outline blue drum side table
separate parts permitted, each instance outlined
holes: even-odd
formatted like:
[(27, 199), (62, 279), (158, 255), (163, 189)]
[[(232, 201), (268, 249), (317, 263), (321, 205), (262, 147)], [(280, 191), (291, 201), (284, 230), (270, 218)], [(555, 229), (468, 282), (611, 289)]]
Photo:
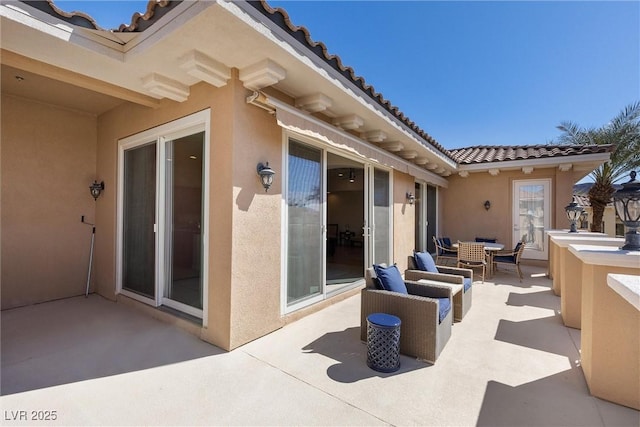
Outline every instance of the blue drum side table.
[(387, 373), (397, 371), (400, 366), (399, 356), (401, 319), (396, 316), (382, 313), (373, 313), (367, 317), (367, 365), (374, 370)]

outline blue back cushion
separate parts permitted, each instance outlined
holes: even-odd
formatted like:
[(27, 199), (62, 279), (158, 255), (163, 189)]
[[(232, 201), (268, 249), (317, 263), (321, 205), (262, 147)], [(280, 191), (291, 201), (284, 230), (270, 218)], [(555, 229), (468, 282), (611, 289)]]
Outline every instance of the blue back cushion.
[(444, 246), (448, 248), (451, 248), (451, 241), (449, 237), (443, 237), (442, 240)]
[(472, 282), (471, 278), (464, 278), (463, 281), (464, 288), (464, 292), (468, 291), (471, 286), (472, 286)]
[(502, 256), (495, 256), (494, 259), (495, 262), (512, 263), (516, 264), (515, 263), (516, 261), (515, 258), (516, 258), (514, 254), (514, 256), (508, 255), (504, 255)]
[(493, 238), (488, 238), (476, 237), (475, 240), (477, 242), (483, 242), (492, 243), (496, 243), (497, 239)]
[(439, 308), (439, 322), (440, 324), (447, 315), (451, 309), (451, 300), (448, 298), (436, 298), (439, 302), (438, 306)]
[(430, 272), (437, 273), (438, 270), (432, 257), (429, 252), (414, 252), (414, 258), (417, 266), (420, 270)]
[(408, 294), (407, 288), (401, 275), (397, 267), (394, 265), (385, 268), (379, 265), (373, 265), (374, 269), (378, 279), (384, 290), (406, 294)]
[(522, 242), (518, 242), (514, 249), (514, 252), (518, 252), (518, 251), (520, 248), (522, 244)]

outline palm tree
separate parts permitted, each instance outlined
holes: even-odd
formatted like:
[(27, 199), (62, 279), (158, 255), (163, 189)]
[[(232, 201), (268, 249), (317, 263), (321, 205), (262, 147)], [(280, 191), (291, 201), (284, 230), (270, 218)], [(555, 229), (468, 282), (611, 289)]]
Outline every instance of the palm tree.
[(601, 232), (602, 219), (605, 208), (610, 201), (615, 190), (613, 183), (626, 176), (628, 172), (640, 166), (640, 101), (629, 105), (607, 124), (597, 128), (583, 128), (572, 122), (561, 122), (557, 128), (564, 133), (557, 139), (561, 144), (582, 145), (591, 145), (612, 144), (616, 147), (609, 160), (590, 173), (590, 177), (595, 181), (588, 194), (593, 214), (593, 219), (590, 231)]

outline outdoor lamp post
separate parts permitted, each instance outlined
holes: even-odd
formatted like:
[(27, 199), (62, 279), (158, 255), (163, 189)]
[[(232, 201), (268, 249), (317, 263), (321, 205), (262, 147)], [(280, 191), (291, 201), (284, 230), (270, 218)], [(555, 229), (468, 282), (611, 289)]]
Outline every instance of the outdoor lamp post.
[(575, 196), (574, 196), (571, 203), (565, 207), (566, 214), (570, 222), (570, 230), (569, 232), (573, 233), (577, 233), (576, 223), (584, 210), (582, 206), (578, 204), (575, 200)]
[(619, 248), (625, 250), (640, 250), (640, 233), (637, 231), (640, 226), (640, 183), (636, 179), (636, 171), (630, 172), (630, 180), (626, 183), (622, 184), (622, 188), (615, 192), (613, 196), (616, 213), (623, 223), (625, 228), (625, 245)]

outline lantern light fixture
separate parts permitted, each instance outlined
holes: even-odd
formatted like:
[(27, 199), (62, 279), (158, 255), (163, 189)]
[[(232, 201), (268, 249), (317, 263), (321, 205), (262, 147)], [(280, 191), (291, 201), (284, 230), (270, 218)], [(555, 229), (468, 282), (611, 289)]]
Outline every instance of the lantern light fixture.
[(576, 233), (577, 231), (576, 224), (578, 220), (581, 216), (584, 211), (583, 207), (577, 203), (573, 195), (572, 202), (568, 204), (565, 208), (566, 214), (570, 222), (570, 228), (569, 233)]
[(483, 205), (486, 211), (488, 211), (489, 210), (491, 206), (491, 202), (488, 200), (486, 200)]
[(89, 188), (92, 196), (97, 202), (97, 199), (101, 194), (105, 187), (104, 184), (104, 180), (99, 183), (95, 179), (93, 183)]
[(267, 161), (266, 164), (258, 163), (257, 168), (257, 172), (260, 177), (263, 186), (266, 192), (268, 191), (273, 182), (273, 178), (275, 174), (275, 171), (269, 167), (269, 163)]
[(410, 192), (407, 192), (406, 194), (406, 198), (409, 204), (410, 205), (414, 205), (416, 199), (414, 195)]
[(636, 172), (631, 170), (630, 179), (627, 183), (622, 184), (622, 188), (616, 191), (613, 196), (615, 209), (616, 213), (623, 223), (625, 228), (625, 244), (619, 249), (636, 251), (640, 250), (640, 234), (638, 230), (640, 227), (640, 183), (636, 179)]

